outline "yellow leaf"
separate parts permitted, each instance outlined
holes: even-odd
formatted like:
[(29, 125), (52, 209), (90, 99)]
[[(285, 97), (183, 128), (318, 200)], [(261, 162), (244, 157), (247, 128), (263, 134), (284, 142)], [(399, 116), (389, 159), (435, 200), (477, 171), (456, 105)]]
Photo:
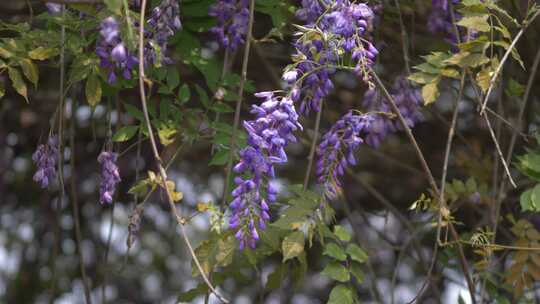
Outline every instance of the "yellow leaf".
[(422, 91), (422, 96), (424, 100), (424, 105), (428, 105), (436, 101), (440, 94), (438, 88), (438, 81), (434, 81), (423, 86)]
[(102, 96), (102, 91), (101, 84), (96, 74), (91, 74), (88, 78), (86, 85), (85, 93), (86, 95), (87, 101), (91, 107), (95, 107), (100, 101)]
[(21, 59), (20, 63), (23, 73), (28, 80), (33, 83), (36, 88), (38, 83), (39, 77), (39, 72), (37, 66), (29, 59)]
[(45, 48), (41, 46), (33, 50), (28, 53), (29, 57), (34, 60), (45, 60), (57, 54), (57, 50), (53, 48)]
[(17, 69), (10, 67), (8, 67), (8, 74), (10, 79), (11, 79), (13, 86), (18, 93), (25, 98), (26, 101), (29, 102), (28, 100), (27, 93), (27, 88), (25, 83), (23, 79), (22, 78), (21, 74)]

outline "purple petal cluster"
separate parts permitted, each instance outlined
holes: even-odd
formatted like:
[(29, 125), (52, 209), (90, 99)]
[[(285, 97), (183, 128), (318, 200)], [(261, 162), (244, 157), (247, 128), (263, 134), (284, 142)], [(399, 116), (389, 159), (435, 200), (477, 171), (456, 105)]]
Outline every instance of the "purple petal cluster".
[(47, 140), (47, 144), (40, 144), (32, 156), (32, 159), (37, 166), (37, 170), (32, 179), (40, 184), (42, 188), (47, 188), (52, 181), (56, 179), (57, 172), (56, 167), (58, 160), (59, 149), (58, 146), (59, 142), (57, 136), (52, 136)]
[(458, 21), (461, 17), (458, 13), (454, 11), (452, 12), (452, 6), (459, 4), (462, 0), (432, 0), (432, 9), (428, 17), (427, 25), (428, 29), (431, 33), (437, 34), (441, 33), (446, 36), (446, 40), (452, 44), (457, 44), (458, 40), (455, 31), (452, 18), (452, 13), (454, 14), (455, 21)]
[(100, 59), (100, 66), (108, 70), (108, 81), (111, 85), (116, 82), (118, 77), (117, 72), (125, 79), (131, 79), (131, 74), (133, 69), (138, 63), (137, 58), (127, 48), (122, 40), (118, 23), (114, 17), (107, 17), (101, 22), (100, 29), (100, 35), (96, 47), (96, 53)]
[(286, 70), (283, 79), (294, 84), (292, 89), (291, 96), (295, 101), (301, 101), (300, 113), (308, 114), (311, 110), (319, 111), (322, 99), (330, 93), (334, 85), (330, 78), (335, 72), (333, 66), (337, 65), (344, 56), (350, 55), (356, 64), (355, 71), (364, 81), (369, 82), (369, 69), (373, 64), (378, 51), (370, 41), (373, 24), (374, 13), (368, 5), (363, 3), (354, 3), (348, 0), (332, 1), (302, 1), (303, 7), (297, 12), (297, 16), (307, 22), (306, 26), (302, 27), (294, 44), (297, 52), (293, 57), (294, 63), (290, 68)]
[(238, 46), (243, 44), (248, 30), (249, 16), (249, 0), (217, 0), (216, 3), (211, 6), (209, 10), (209, 15), (217, 18), (217, 25), (210, 30), (218, 37), (219, 41), (223, 47), (232, 51), (236, 50)]
[(179, 0), (163, 0), (160, 5), (154, 8), (147, 22), (149, 24), (146, 28), (145, 38), (153, 43), (146, 44), (145, 55), (145, 64), (147, 65), (156, 64), (159, 58), (159, 63), (169, 64), (173, 61), (164, 55), (166, 52), (168, 44), (168, 39), (175, 34), (175, 32), (182, 28), (180, 17)]
[(236, 237), (240, 243), (240, 248), (243, 249), (247, 246), (254, 248), (259, 237), (257, 229), (265, 229), (266, 223), (270, 218), (268, 204), (276, 202), (277, 190), (269, 183), (269, 179), (275, 177), (274, 164), (281, 164), (287, 162), (287, 156), (284, 150), (288, 143), (298, 141), (292, 132), (303, 128), (298, 121), (298, 115), (295, 110), (292, 100), (288, 97), (277, 96), (272, 92), (262, 92), (254, 95), (264, 99), (260, 106), (253, 104), (251, 113), (255, 115), (254, 120), (244, 121), (244, 127), (248, 134), (247, 147), (240, 151), (240, 160), (233, 169), (235, 173), (242, 174), (234, 179), (236, 187), (232, 192), (233, 200), (230, 205), (232, 212), (229, 224), (230, 228), (236, 230)]
[(49, 13), (49, 14), (54, 15), (61, 13), (62, 9), (62, 5), (57, 3), (47, 3), (45, 4)]
[(98, 162), (101, 166), (100, 198), (100, 203), (112, 203), (115, 190), (117, 185), (121, 180), (117, 164), (116, 165), (118, 154), (113, 152), (103, 151), (98, 157)]
[(357, 162), (354, 153), (359, 146), (365, 142), (365, 137), (370, 131), (371, 125), (375, 118), (375, 115), (369, 114), (355, 114), (352, 110), (334, 124), (330, 130), (323, 136), (317, 150), (318, 160), (316, 166), (316, 173), (318, 182), (324, 186), (325, 191), (325, 196), (331, 199), (335, 197), (339, 188), (341, 187), (340, 176), (344, 175), (346, 168), (350, 165), (356, 165)]
[[(422, 102), (420, 90), (412, 85), (405, 77), (401, 76), (396, 78), (390, 92), (400, 112), (411, 129), (417, 122), (423, 118), (420, 109)], [(377, 115), (371, 125), (370, 132), (366, 138), (366, 142), (373, 147), (378, 147), (388, 134), (403, 129), (400, 123), (396, 119), (392, 119), (386, 115)], [(378, 90), (374, 89), (368, 91), (364, 94), (363, 105), (367, 110), (388, 113), (393, 113), (392, 109), (386, 98), (382, 96)]]

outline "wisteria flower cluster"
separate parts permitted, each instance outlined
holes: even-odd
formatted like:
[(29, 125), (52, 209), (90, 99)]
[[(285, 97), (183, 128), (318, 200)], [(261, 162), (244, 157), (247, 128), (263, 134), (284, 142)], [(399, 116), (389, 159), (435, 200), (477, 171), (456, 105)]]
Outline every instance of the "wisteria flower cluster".
[(270, 218), (268, 204), (276, 202), (277, 192), (268, 180), (275, 177), (274, 164), (282, 164), (288, 161), (284, 149), (289, 143), (297, 140), (292, 132), (303, 129), (298, 121), (298, 117), (292, 101), (289, 97), (276, 96), (274, 92), (262, 92), (254, 95), (264, 99), (261, 105), (253, 105), (251, 112), (256, 119), (244, 122), (244, 127), (248, 134), (248, 146), (240, 151), (240, 162), (233, 168), (234, 172), (242, 175), (236, 177), (234, 181), (237, 186), (232, 192), (233, 200), (230, 205), (232, 212), (229, 224), (230, 228), (236, 230), (236, 237), (239, 241), (241, 250), (247, 246), (254, 248), (259, 237), (257, 229), (265, 229), (266, 223)]
[(33, 177), (33, 180), (39, 183), (42, 188), (47, 188), (50, 183), (56, 179), (57, 174), (56, 167), (58, 160), (58, 144), (59, 144), (57, 136), (52, 136), (48, 138), (48, 139), (46, 144), (42, 144), (38, 146), (38, 147), (32, 156), (32, 159), (37, 166), (37, 170)]
[(148, 22), (148, 26), (144, 37), (150, 42), (146, 45), (145, 52), (145, 64), (150, 65), (159, 63), (168, 64), (172, 63), (172, 60), (165, 55), (168, 44), (168, 39), (174, 35), (176, 31), (180, 30), (182, 27), (180, 16), (179, 1), (175, 0), (163, 0), (159, 5), (153, 9)]
[(111, 85), (116, 82), (118, 77), (116, 72), (120, 72), (122, 77), (127, 80), (131, 79), (132, 70), (138, 63), (138, 61), (134, 54), (130, 52), (122, 40), (120, 33), (119, 25), (116, 19), (113, 16), (105, 18), (101, 23), (100, 28), (100, 37), (98, 40), (96, 47), (96, 53), (100, 59), (100, 66), (108, 70), (108, 81)]
[(223, 47), (232, 51), (236, 50), (238, 46), (244, 44), (248, 30), (249, 16), (249, 0), (218, 0), (209, 8), (209, 15), (217, 18), (217, 25), (210, 30), (218, 37), (219, 41)]
[(431, 33), (442, 33), (446, 35), (448, 41), (452, 44), (457, 44), (458, 40), (453, 21), (452, 14), (454, 14), (455, 21), (458, 21), (461, 17), (453, 8), (454, 5), (458, 5), (462, 0), (432, 0), (432, 9), (428, 17), (427, 25), (428, 29)]
[(49, 13), (53, 15), (57, 15), (57, 14), (61, 13), (62, 9), (62, 5), (61, 4), (53, 3), (45, 3), (46, 7)]
[(335, 197), (339, 188), (341, 187), (340, 176), (344, 175), (346, 168), (350, 165), (356, 165), (357, 161), (354, 155), (355, 151), (361, 144), (365, 143), (365, 138), (369, 133), (376, 114), (360, 114), (350, 111), (334, 124), (328, 132), (324, 134), (317, 149), (318, 160), (316, 166), (317, 181), (324, 186), (325, 196), (331, 199)]
[[(412, 128), (422, 117), (420, 110), (422, 99), (420, 90), (412, 85), (405, 77), (401, 76), (396, 78), (390, 92), (400, 112), (407, 123), (408, 127)], [(400, 123), (396, 120), (391, 118), (387, 115), (377, 115), (371, 125), (371, 129), (365, 141), (371, 146), (377, 148), (390, 132), (392, 133), (403, 129)], [(370, 111), (376, 111), (386, 113), (392, 113), (392, 109), (384, 96), (376, 89), (370, 89), (364, 94), (363, 101), (363, 107)]]
[(121, 179), (118, 168), (117, 163), (118, 154), (113, 152), (103, 151), (98, 157), (98, 162), (101, 166), (100, 198), (100, 203), (112, 203), (117, 184), (121, 181)]
[(368, 5), (363, 3), (354, 3), (348, 0), (340, 0), (336, 1), (302, 1), (303, 7), (296, 15), (307, 23), (297, 34), (299, 37), (294, 44), (297, 52), (293, 57), (294, 64), (284, 73), (283, 79), (294, 84), (292, 97), (296, 101), (301, 101), (300, 112), (306, 114), (312, 110), (319, 111), (322, 99), (330, 93), (334, 86), (330, 76), (336, 72), (334, 66), (338, 64), (340, 59), (349, 54), (355, 62), (355, 71), (364, 81), (370, 83), (369, 70), (373, 65), (378, 51), (371, 42), (371, 33), (373, 25), (374, 13)]
[[(358, 114), (351, 111), (337, 121), (323, 137), (317, 150), (318, 160), (316, 170), (318, 182), (323, 185), (326, 196), (330, 199), (334, 198), (341, 185), (340, 178), (348, 166), (356, 165), (355, 152), (361, 144), (365, 143), (375, 148), (391, 133), (403, 129), (399, 122), (390, 116), (392, 109), (387, 101), (377, 89), (371, 89), (364, 94), (363, 105), (367, 110), (369, 114)], [(419, 90), (411, 85), (405, 77), (397, 77), (391, 90), (392, 97), (408, 126), (412, 128), (422, 117), (420, 107), (422, 99)]]

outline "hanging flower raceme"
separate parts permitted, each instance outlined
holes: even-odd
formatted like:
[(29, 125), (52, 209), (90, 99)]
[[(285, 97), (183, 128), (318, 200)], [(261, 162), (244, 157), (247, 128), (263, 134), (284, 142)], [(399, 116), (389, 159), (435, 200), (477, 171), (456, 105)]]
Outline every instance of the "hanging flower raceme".
[(318, 182), (324, 186), (324, 192), (326, 197), (330, 199), (334, 198), (337, 194), (339, 188), (341, 187), (340, 176), (344, 175), (346, 168), (350, 165), (356, 165), (357, 162), (354, 153), (359, 146), (365, 142), (366, 135), (370, 132), (371, 124), (377, 115), (373, 114), (358, 114), (350, 111), (334, 124), (330, 130), (323, 136), (317, 150), (318, 160), (316, 166), (316, 173)]
[(103, 151), (98, 157), (98, 162), (101, 166), (100, 198), (100, 203), (112, 203), (117, 184), (121, 181), (121, 180), (117, 164), (116, 165), (118, 154), (113, 152)]
[(57, 166), (59, 150), (58, 145), (59, 144), (57, 136), (52, 136), (47, 140), (47, 144), (40, 144), (32, 156), (32, 159), (37, 166), (37, 170), (33, 177), (33, 180), (39, 183), (42, 188), (47, 188), (50, 183), (55, 180), (57, 175), (56, 166)]
[(300, 31), (295, 34), (299, 37), (294, 44), (297, 52), (293, 57), (293, 64), (285, 72), (283, 79), (294, 84), (292, 97), (296, 101), (301, 101), (300, 112), (307, 115), (311, 110), (319, 111), (322, 99), (330, 93), (334, 86), (330, 78), (336, 71), (335, 67), (344, 56), (350, 55), (355, 62), (355, 72), (366, 82), (370, 83), (369, 71), (373, 65), (378, 51), (370, 41), (374, 15), (370, 7), (363, 3), (358, 4), (345, 0), (331, 2), (303, 1), (303, 8), (298, 11), (298, 16), (307, 22), (306, 26), (300, 27)]
[(289, 143), (297, 140), (293, 133), (302, 128), (298, 121), (298, 115), (295, 110), (292, 100), (288, 97), (277, 96), (272, 92), (262, 92), (255, 95), (266, 100), (259, 106), (253, 104), (251, 113), (255, 115), (255, 120), (244, 121), (244, 127), (248, 134), (247, 147), (240, 151), (240, 162), (233, 168), (234, 172), (242, 175), (236, 177), (234, 181), (237, 186), (232, 192), (233, 200), (230, 205), (232, 213), (229, 224), (230, 228), (236, 230), (236, 237), (239, 241), (241, 250), (247, 246), (254, 248), (259, 237), (257, 229), (265, 229), (266, 223), (270, 218), (268, 204), (276, 202), (277, 190), (269, 184), (269, 179), (275, 177), (274, 164), (282, 164), (288, 161), (284, 149)]
[(154, 8), (147, 23), (149, 24), (145, 29), (145, 38), (149, 41), (145, 48), (145, 64), (148, 65), (164, 63), (162, 64), (169, 64), (173, 61), (165, 55), (168, 47), (168, 39), (174, 35), (176, 31), (180, 30), (182, 26), (180, 18), (179, 0), (163, 0), (160, 5)]
[(127, 48), (122, 40), (118, 23), (114, 17), (107, 17), (101, 22), (100, 29), (100, 35), (96, 47), (96, 53), (100, 59), (100, 66), (108, 70), (108, 81), (111, 85), (117, 81), (117, 73), (119, 72), (124, 79), (131, 79), (131, 74), (133, 69), (138, 63), (137, 58)]
[(249, 0), (218, 0), (209, 8), (209, 15), (217, 18), (217, 25), (210, 30), (218, 37), (219, 41), (223, 47), (232, 51), (236, 50), (238, 46), (244, 44), (248, 30), (249, 18)]
[(62, 9), (62, 5), (57, 3), (47, 3), (45, 4), (49, 13), (49, 14), (53, 15), (57, 15), (57, 14), (61, 13)]
[[(432, 0), (432, 9), (428, 17), (427, 25), (428, 29), (431, 33), (442, 33), (446, 35), (446, 40), (452, 44), (457, 44), (458, 41), (454, 25), (454, 21), (458, 21), (461, 17), (458, 13), (453, 10), (453, 6), (457, 5), (462, 1), (458, 0)], [(453, 21), (452, 14), (455, 16)]]
[[(410, 128), (414, 127), (417, 122), (423, 118), (420, 109), (422, 102), (420, 90), (412, 85), (405, 77), (399, 75), (395, 80), (390, 92), (401, 114)], [(392, 119), (387, 115), (377, 115), (374, 119), (371, 126), (370, 131), (365, 141), (376, 149), (389, 133), (397, 132), (395, 131), (404, 129), (398, 120)], [(377, 89), (373, 89), (368, 91), (364, 94), (363, 103), (364, 108), (370, 111), (374, 111), (386, 113), (393, 113), (392, 109), (387, 99)]]

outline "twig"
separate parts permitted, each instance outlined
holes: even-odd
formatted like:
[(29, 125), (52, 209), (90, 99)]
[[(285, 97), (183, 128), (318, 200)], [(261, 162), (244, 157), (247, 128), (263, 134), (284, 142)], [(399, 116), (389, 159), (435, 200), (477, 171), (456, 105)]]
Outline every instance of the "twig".
[(305, 174), (303, 186), (303, 189), (306, 190), (308, 186), (314, 159), (315, 157), (316, 146), (318, 138), (319, 133), (320, 125), (323, 109), (323, 102), (321, 102), (319, 111), (317, 113), (315, 125), (314, 132), (311, 144), (310, 152), (308, 158), (308, 163)]
[[(397, 116), (411, 143), (416, 151), (418, 159), (420, 160), (422, 167), (428, 176), (428, 180), (434, 193), (438, 197), (440, 197), (440, 191), (438, 187), (431, 171), (420, 148), (419, 147), (413, 134), (399, 110), (394, 100), (376, 73), (372, 69), (371, 74), (377, 83), (386, 98), (389, 102), (394, 112)], [(465, 276), (473, 304), (477, 303), (474, 296), (474, 284), (470, 275), (469, 270), (463, 249), (458, 242), (458, 249), (460, 265)], [(459, 236), (452, 223), (449, 224), (450, 233), (455, 240), (459, 240)], [(448, 210), (445, 201), (440, 201), (441, 207), (440, 212), (445, 209)]]
[(402, 43), (403, 55), (405, 66), (407, 74), (411, 74), (410, 65), (410, 59), (408, 51), (408, 40), (406, 31), (403, 19), (402, 12), (400, 7), (399, 0), (394, 0), (396, 7), (398, 11), (401, 34)]
[(515, 37), (503, 56), (498, 66), (490, 80), (490, 84), (481, 106), (480, 114), (482, 115), (485, 114), (486, 105), (499, 75), (506, 61), (513, 50), (515, 46), (528, 27), (536, 18), (540, 13), (539, 9), (531, 18), (530, 20), (525, 20), (522, 25), (521, 29)]
[(92, 304), (91, 295), (85, 268), (84, 255), (81, 244), (82, 242), (82, 236), (80, 224), (78, 195), (77, 192), (76, 167), (76, 161), (75, 157), (76, 153), (75, 137), (76, 127), (76, 116), (72, 113), (75, 113), (78, 98), (73, 98), (72, 100), (70, 130), (70, 162), (71, 170), (70, 185), (71, 201), (73, 206), (72, 210), (74, 221), (76, 246), (79, 258), (79, 264), (85, 295), (86, 304)]
[(248, 28), (245, 43), (242, 66), (241, 77), (239, 85), (238, 98), (236, 105), (233, 128), (231, 136), (231, 148), (226, 169), (226, 175), (224, 183), (221, 206), (224, 207), (226, 203), (230, 181), (233, 159), (236, 152), (237, 138), (237, 133), (240, 121), (240, 115), (242, 104), (245, 84), (247, 76), (247, 71), (249, 60), (249, 56), (252, 37), (252, 31), (254, 19), (254, 14), (255, 0), (250, 0)]
[[(209, 280), (196, 255), (188, 237), (185, 225), (186, 223), (177, 210), (169, 188), (166, 184), (168, 180), (166, 171), (163, 167), (161, 158), (158, 152), (157, 147), (149, 117), (146, 100), (145, 85), (146, 77), (144, 71), (144, 33), (146, 0), (142, 0), (140, 16), (139, 39), (139, 85), (141, 102), (145, 121), (149, 136), (152, 150), (159, 172), (163, 185), (162, 185), (166, 193), (169, 205), (174, 216), (180, 227), (181, 234), (196, 265), (203, 279), (209, 288), (222, 303), (229, 303), (214, 287)], [(252, 0), (251, 11), (251, 15), (253, 13), (254, 0)]]

